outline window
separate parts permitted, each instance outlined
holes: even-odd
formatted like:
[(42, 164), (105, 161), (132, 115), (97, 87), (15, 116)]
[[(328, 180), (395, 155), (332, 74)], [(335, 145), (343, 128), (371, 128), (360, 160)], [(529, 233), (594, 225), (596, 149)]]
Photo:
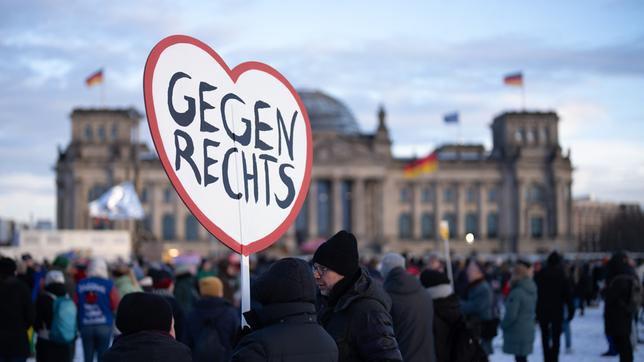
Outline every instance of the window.
[(475, 237), (478, 236), (478, 214), (474, 213), (469, 213), (466, 215), (465, 222), (465, 228), (466, 228), (465, 232), (474, 234)]
[(171, 214), (164, 214), (162, 220), (162, 234), (163, 240), (171, 240), (175, 239), (175, 216)]
[(412, 191), (411, 187), (407, 186), (404, 186), (400, 191), (400, 202), (403, 203), (410, 203), (412, 200)]
[(402, 213), (399, 217), (399, 238), (402, 239), (411, 239), (412, 237), (412, 218), (410, 213)]
[(320, 236), (326, 236), (330, 235), (331, 231), (331, 209), (332, 211), (330, 194), (331, 186), (330, 181), (324, 180), (319, 180), (317, 183), (317, 214), (318, 231)]
[(295, 230), (296, 240), (298, 245), (305, 241), (308, 238), (309, 234), (308, 222), (309, 218), (308, 208), (309, 202), (309, 196), (306, 196), (305, 200), (295, 221)]
[(489, 213), (487, 217), (487, 237), (492, 239), (498, 237), (498, 229), (499, 223), (498, 214), (496, 213)]
[(535, 143), (537, 135), (536, 132), (536, 130), (532, 129), (527, 132), (527, 141), (530, 145), (531, 144)]
[(188, 241), (194, 241), (198, 240), (198, 221), (195, 216), (191, 214), (186, 216), (185, 223), (185, 239)]
[(433, 188), (428, 186), (429, 187), (424, 187), (421, 192), (421, 201), (424, 203), (429, 203), (433, 202), (434, 198), (434, 190)]
[(93, 137), (93, 130), (91, 126), (92, 125), (86, 125), (85, 128), (84, 137), (86, 141), (92, 141)]
[(423, 213), (421, 219), (421, 235), (422, 239), (430, 239), (434, 238), (435, 232), (434, 219), (434, 215), (430, 213)]
[(140, 201), (143, 203), (147, 203), (148, 199), (148, 187), (146, 186), (147, 187), (143, 187), (141, 191)]
[(488, 201), (491, 202), (498, 202), (499, 192), (499, 188), (496, 186), (492, 186), (488, 191)]
[(539, 185), (532, 185), (528, 191), (527, 200), (530, 202), (543, 202), (545, 199), (545, 192), (543, 187)]
[(106, 139), (106, 134), (104, 126), (100, 126), (98, 129), (98, 138), (100, 142), (104, 142)]
[(350, 232), (352, 229), (352, 204), (351, 195), (352, 185), (352, 181), (346, 180), (341, 183), (341, 190), (342, 214), (342, 219), (343, 229)]
[(118, 125), (114, 124), (111, 129), (111, 139), (113, 140), (117, 140), (118, 138)]
[(91, 188), (90, 189), (88, 193), (88, 201), (92, 201), (96, 200), (102, 196), (109, 189), (106, 185), (98, 184), (96, 185), (95, 185)]
[(540, 139), (541, 143), (545, 145), (549, 144), (549, 135), (548, 131), (546, 127), (544, 127), (540, 129)]
[(144, 217), (143, 222), (143, 229), (151, 233), (153, 225), (152, 224), (152, 216), (148, 214), (147, 213)]
[(521, 143), (524, 142), (524, 132), (523, 128), (519, 128), (515, 131), (514, 136), (515, 140), (517, 143)]
[(163, 197), (163, 201), (166, 203), (171, 203), (173, 199), (173, 189), (170, 187), (168, 187), (164, 189)]
[(476, 203), (478, 199), (477, 195), (477, 191), (478, 191), (476, 187), (469, 187), (466, 192), (466, 202), (469, 203)]
[(541, 217), (532, 217), (530, 221), (531, 229), (531, 234), (532, 238), (539, 239), (543, 237), (543, 218)]
[(456, 215), (452, 213), (448, 213), (444, 215), (443, 220), (447, 221), (448, 225), (449, 237), (453, 238), (457, 236), (457, 224), (456, 226), (457, 220)]
[(455, 192), (453, 187), (451, 186), (447, 186), (443, 191), (443, 201), (446, 202), (454, 202), (455, 200)]

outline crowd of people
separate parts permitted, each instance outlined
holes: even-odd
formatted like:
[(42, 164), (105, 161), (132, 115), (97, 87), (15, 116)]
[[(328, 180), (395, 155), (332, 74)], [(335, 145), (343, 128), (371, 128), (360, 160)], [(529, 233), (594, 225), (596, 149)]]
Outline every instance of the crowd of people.
[(571, 320), (589, 307), (598, 307), (603, 299), (608, 356), (619, 355), (620, 361), (632, 361), (638, 315), (642, 304), (642, 284), (633, 260), (624, 253), (616, 253), (608, 260), (572, 261), (553, 251), (545, 260), (514, 259), (501, 262), (477, 260), (475, 256), (452, 263), (454, 281), (448, 279), (447, 266), (437, 253), (419, 258), (392, 252), (370, 260), (360, 259), (356, 237), (342, 230), (320, 245), (312, 257), (271, 260), (261, 256), (252, 264), (251, 309), (243, 314), (246, 324), (240, 324), (239, 258), (235, 253), (222, 259), (204, 258), (199, 265), (132, 262), (108, 263), (100, 258), (85, 259), (59, 256), (51, 263), (38, 264), (28, 254), (17, 260), (0, 256), (0, 361), (24, 361), (34, 353), (37, 361), (72, 361), (77, 352), (76, 341), (80, 337), (84, 362), (163, 361), (487, 361), (493, 353), (493, 338), (503, 338), (502, 352), (515, 356), (516, 361), (526, 361), (533, 351), (536, 334), (540, 329), (544, 361), (558, 361), (562, 333), (567, 353), (571, 350)]

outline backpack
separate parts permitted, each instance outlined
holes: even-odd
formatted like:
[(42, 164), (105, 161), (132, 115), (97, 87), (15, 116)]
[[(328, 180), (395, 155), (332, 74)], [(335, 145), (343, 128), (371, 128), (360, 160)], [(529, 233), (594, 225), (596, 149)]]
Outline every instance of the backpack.
[(53, 310), (51, 326), (49, 333), (49, 340), (55, 343), (62, 344), (66, 344), (70, 343), (75, 339), (77, 330), (77, 309), (75, 304), (67, 295), (59, 297), (51, 293), (46, 293), (54, 299), (53, 304)]
[(203, 321), (202, 325), (202, 329), (197, 339), (194, 347), (192, 356), (194, 362), (205, 362), (230, 361), (230, 351), (225, 348), (221, 341), (221, 339), (216, 327), (216, 318), (208, 318)]
[(636, 277), (631, 275), (625, 274), (616, 276), (611, 282), (612, 286), (616, 280), (621, 280), (623, 279), (628, 281), (630, 285), (629, 295), (627, 299), (627, 304), (631, 313), (637, 313), (642, 304), (643, 294), (642, 285)]
[(488, 360), (486, 353), (483, 350), (474, 334), (470, 328), (468, 328), (464, 318), (460, 318), (454, 325), (452, 333), (451, 345), (451, 361), (460, 362), (487, 362)]

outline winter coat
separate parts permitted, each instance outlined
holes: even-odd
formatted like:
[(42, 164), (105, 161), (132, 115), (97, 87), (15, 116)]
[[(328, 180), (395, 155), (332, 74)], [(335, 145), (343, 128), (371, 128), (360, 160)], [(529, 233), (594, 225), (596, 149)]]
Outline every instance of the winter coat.
[(35, 318), (34, 329), (38, 336), (36, 347), (36, 360), (40, 362), (42, 361), (51, 362), (67, 362), (73, 360), (73, 355), (72, 346), (75, 341), (65, 344), (60, 344), (49, 340), (48, 335), (53, 319), (53, 310), (54, 300), (53, 296), (46, 293), (50, 293), (58, 297), (63, 296), (67, 294), (67, 288), (65, 284), (59, 283), (51, 283), (44, 288), (44, 291), (39, 294), (36, 301), (36, 314)]
[(190, 349), (194, 351), (197, 343), (204, 328), (204, 324), (211, 320), (214, 321), (214, 326), (220, 339), (221, 344), (225, 349), (228, 356), (232, 351), (235, 339), (240, 327), (240, 317), (236, 309), (223, 299), (215, 297), (204, 297), (195, 304), (195, 306), (187, 318), (186, 343)]
[(253, 331), (253, 332), (243, 337), (233, 352), (232, 361), (249, 362), (279, 361), (284, 362), (294, 361), (301, 362), (334, 362), (338, 360), (338, 350), (334, 341), (316, 321), (315, 307), (312, 303), (295, 302), (293, 303), (276, 303), (252, 310), (244, 314)]
[(458, 344), (456, 333), (459, 328), (465, 328), (465, 320), (460, 308), (459, 298), (454, 294), (451, 285), (447, 284), (440, 284), (426, 289), (433, 299), (434, 315), (434, 328), (433, 328), (436, 352), (436, 360), (440, 362), (456, 362), (458, 358), (456, 351), (463, 349), (465, 347)]
[(27, 335), (27, 331), (34, 321), (34, 309), (31, 299), (31, 293), (26, 283), (14, 277), (8, 277), (4, 279), (0, 278), (0, 357), (27, 357), (29, 354), (29, 347)]
[(570, 281), (566, 276), (563, 269), (560, 265), (548, 265), (534, 276), (537, 287), (537, 299), (536, 314), (537, 320), (544, 322), (562, 322), (564, 318), (564, 307), (568, 308), (569, 316), (574, 316), (574, 306), (572, 302), (572, 289)]
[(143, 331), (137, 333), (126, 335), (122, 335), (115, 339), (113, 344), (103, 355), (103, 362), (137, 362), (141, 361), (154, 362), (192, 362), (190, 349), (183, 344), (177, 341), (168, 334), (158, 331)]
[(640, 283), (634, 274), (631, 270), (630, 272), (618, 275), (612, 278), (611, 283), (607, 286), (605, 294), (604, 317), (605, 331), (608, 336), (630, 336), (632, 328), (632, 322), (634, 317), (638, 311), (631, 303), (631, 298), (633, 283)]
[(142, 288), (137, 284), (134, 283), (129, 275), (124, 275), (114, 279), (114, 284), (121, 298), (130, 293), (137, 292), (141, 292)]
[(403, 268), (398, 267), (390, 271), (384, 283), (384, 289), (390, 295), (392, 302), (391, 315), (393, 320), (395, 333), (404, 361), (411, 362), (432, 362), (436, 361), (433, 330), (433, 316), (434, 312), (432, 299), (428, 292), (424, 289), (417, 278), (405, 272)]
[(336, 342), (339, 352), (339, 361), (343, 362), (354, 361), (403, 361), (395, 336), (392, 319), (389, 313), (391, 306), (391, 301), (381, 285), (371, 279), (366, 270), (362, 269), (352, 279), (347, 289), (341, 294), (333, 305), (328, 305), (329, 299), (323, 299), (319, 315), (319, 321)]
[(501, 327), (503, 331), (503, 352), (517, 356), (527, 356), (532, 353), (535, 336), (535, 312), (537, 300), (537, 289), (536, 285), (532, 279), (528, 277), (514, 282), (510, 293), (505, 302), (505, 314), (501, 323)]
[(492, 318), (493, 298), (493, 292), (489, 283), (484, 279), (479, 279), (469, 284), (465, 295), (465, 299), (461, 301), (461, 310), (470, 326), (474, 332), (475, 336), (480, 337), (481, 331), (481, 322), (493, 319)]
[(177, 276), (173, 293), (178, 303), (181, 307), (185, 315), (189, 315), (193, 308), (195, 303), (199, 300), (199, 294), (197, 291), (195, 279), (190, 273), (186, 273)]

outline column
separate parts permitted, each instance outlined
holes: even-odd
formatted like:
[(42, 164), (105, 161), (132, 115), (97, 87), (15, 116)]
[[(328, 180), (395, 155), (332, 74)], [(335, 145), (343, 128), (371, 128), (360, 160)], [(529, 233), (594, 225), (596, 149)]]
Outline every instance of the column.
[(456, 194), (456, 213), (457, 221), (456, 219), (457, 228), (456, 226), (457, 235), (453, 236), (454, 237), (450, 236), (452, 239), (461, 238), (465, 235), (465, 218), (466, 214), (465, 201), (465, 185), (461, 183), (457, 183), (455, 188)]
[(479, 227), (479, 234), (478, 239), (480, 240), (487, 239), (487, 226), (488, 204), (489, 200), (487, 198), (486, 192), (490, 186), (488, 185), (482, 184), (479, 186), (478, 199)]
[(365, 224), (366, 220), (365, 205), (365, 189), (364, 180), (360, 178), (353, 179), (353, 193), (352, 197), (353, 209), (353, 214), (352, 216), (354, 232), (358, 240), (362, 240), (365, 236)]
[(440, 252), (441, 242), (439, 234), (440, 224), (443, 218), (443, 210), (442, 206), (443, 192), (443, 187), (441, 183), (437, 182), (433, 183), (434, 197), (434, 208), (433, 206), (434, 214), (434, 228), (435, 250)]
[(412, 225), (412, 238), (415, 240), (420, 240), (421, 238), (421, 194), (421, 185), (417, 182), (411, 183), (412, 195), (412, 205), (411, 209)]
[(332, 225), (331, 234), (332, 235), (339, 231), (343, 229), (342, 220), (343, 213), (342, 192), (342, 180), (335, 176), (332, 180), (331, 192), (330, 196), (332, 212), (332, 216), (331, 225)]
[(309, 216), (308, 221), (309, 237), (313, 238), (318, 236), (317, 213), (318, 198), (317, 191), (317, 179), (312, 178), (310, 183), (308, 195), (307, 194), (308, 202), (308, 212)]

